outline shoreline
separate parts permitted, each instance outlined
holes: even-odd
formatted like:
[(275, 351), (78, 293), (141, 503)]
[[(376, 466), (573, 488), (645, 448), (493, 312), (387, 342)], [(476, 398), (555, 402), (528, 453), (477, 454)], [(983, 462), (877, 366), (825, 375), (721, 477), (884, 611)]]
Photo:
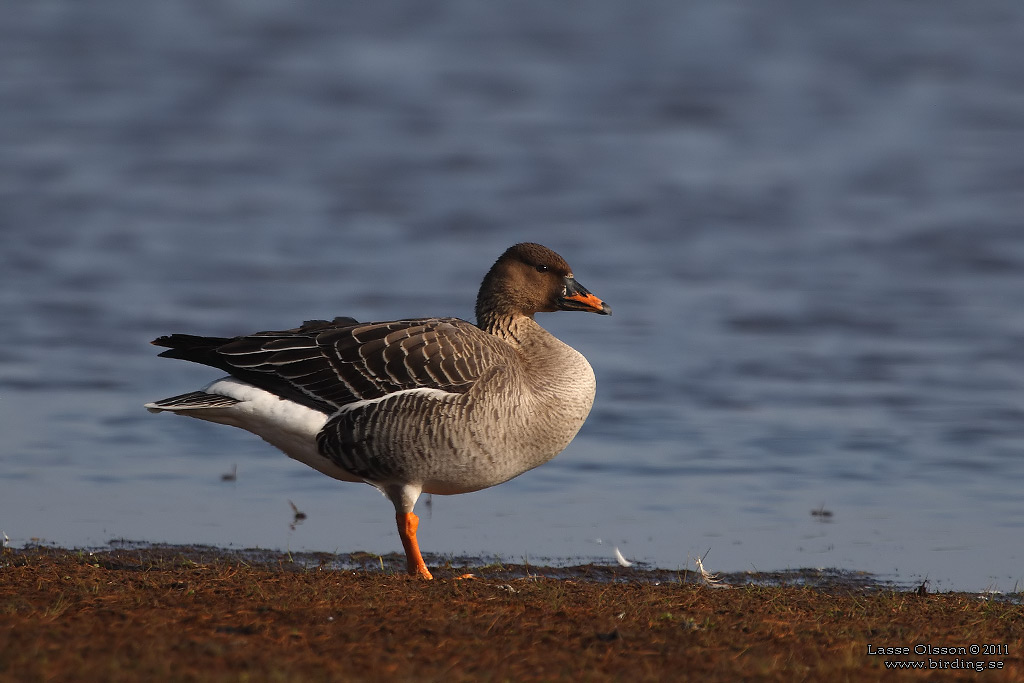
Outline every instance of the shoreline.
[[(1024, 681), (1024, 620), (1020, 593), (995, 599), (966, 593), (939, 593), (836, 582), (729, 586), (698, 581), (695, 573), (584, 565), (551, 577), (543, 566), (440, 564), (432, 582), (404, 576), (401, 556), (350, 555), (360, 568), (332, 569), (330, 554), (268, 555), (260, 559), (217, 548), (172, 546), (91, 551), (38, 546), (1, 551), (0, 569), (0, 680), (195, 680), (200, 681), (343, 680), (672, 680), (684, 673), (704, 681), (872, 680), (918, 676), (907, 667), (942, 668), (944, 679), (976, 680), (979, 665), (991, 681)], [(988, 654), (971, 655), (973, 645), (999, 645)], [(915, 647), (932, 647), (919, 657)]]

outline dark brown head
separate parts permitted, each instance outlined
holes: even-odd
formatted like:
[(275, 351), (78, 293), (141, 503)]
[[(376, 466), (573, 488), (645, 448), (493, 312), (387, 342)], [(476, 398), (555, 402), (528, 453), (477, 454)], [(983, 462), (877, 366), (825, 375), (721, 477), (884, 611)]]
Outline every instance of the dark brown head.
[(477, 298), (476, 311), (478, 325), (485, 329), (500, 320), (522, 315), (532, 317), (534, 313), (567, 310), (587, 311), (607, 315), (611, 313), (610, 307), (587, 290), (575, 280), (571, 269), (564, 259), (552, 250), (535, 243), (520, 243), (511, 247), (502, 254), (484, 278)]

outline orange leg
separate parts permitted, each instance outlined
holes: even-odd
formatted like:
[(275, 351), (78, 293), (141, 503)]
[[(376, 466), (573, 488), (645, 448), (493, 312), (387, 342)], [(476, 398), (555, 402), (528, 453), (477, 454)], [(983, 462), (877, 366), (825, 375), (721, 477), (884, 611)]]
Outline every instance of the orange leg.
[(407, 558), (408, 566), (408, 574), (429, 580), (433, 578), (426, 566), (420, 552), (416, 536), (419, 520), (413, 512), (397, 513), (396, 517), (399, 532)]

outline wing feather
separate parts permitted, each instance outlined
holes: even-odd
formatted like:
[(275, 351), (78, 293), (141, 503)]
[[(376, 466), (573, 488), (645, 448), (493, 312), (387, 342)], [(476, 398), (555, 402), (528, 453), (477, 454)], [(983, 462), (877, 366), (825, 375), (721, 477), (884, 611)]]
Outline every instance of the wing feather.
[(353, 402), (380, 398), (394, 392), (420, 388), (438, 389), (454, 393), (465, 393), (491, 367), (516, 362), (515, 352), (509, 345), (463, 320), (452, 318), (432, 318), (369, 323), (359, 323), (350, 318), (339, 318), (334, 321), (312, 321), (292, 330), (260, 332), (231, 339), (177, 335), (160, 338), (153, 343), (171, 348), (160, 355), (194, 361), (220, 368), (247, 382), (327, 413), (332, 413)]

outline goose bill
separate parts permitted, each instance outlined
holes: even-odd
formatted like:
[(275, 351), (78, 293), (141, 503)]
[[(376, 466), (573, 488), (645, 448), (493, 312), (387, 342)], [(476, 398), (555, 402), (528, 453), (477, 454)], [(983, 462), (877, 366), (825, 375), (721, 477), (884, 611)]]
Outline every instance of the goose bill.
[(558, 302), (560, 310), (573, 310), (593, 312), (604, 315), (611, 315), (611, 308), (600, 299), (572, 278), (566, 278), (565, 289)]

